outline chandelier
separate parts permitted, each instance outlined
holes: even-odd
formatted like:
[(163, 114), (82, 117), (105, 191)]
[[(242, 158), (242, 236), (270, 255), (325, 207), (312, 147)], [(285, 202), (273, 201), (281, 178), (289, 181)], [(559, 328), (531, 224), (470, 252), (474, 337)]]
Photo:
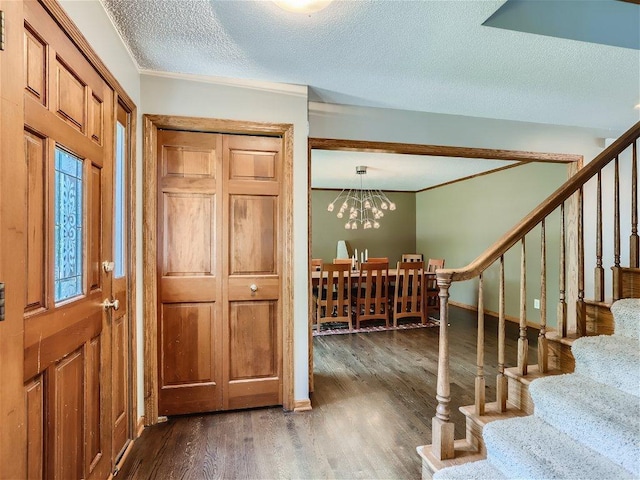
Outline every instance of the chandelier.
[(327, 210), (332, 213), (339, 204), (337, 219), (347, 218), (344, 228), (348, 230), (356, 230), (360, 224), (364, 229), (380, 228), (379, 220), (383, 217), (386, 210), (393, 211), (396, 209), (396, 205), (380, 190), (376, 189), (363, 189), (363, 177), (367, 171), (367, 166), (356, 166), (356, 174), (360, 176), (360, 189), (343, 189), (337, 197), (328, 205)]

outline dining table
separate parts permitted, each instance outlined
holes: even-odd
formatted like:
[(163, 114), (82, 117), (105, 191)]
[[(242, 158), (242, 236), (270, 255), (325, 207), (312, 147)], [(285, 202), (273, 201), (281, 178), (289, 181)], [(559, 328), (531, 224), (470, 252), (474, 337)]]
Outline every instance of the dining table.
[[(319, 283), (321, 271), (319, 270), (312, 270), (311, 273), (312, 287), (318, 287)], [(387, 275), (389, 282), (395, 282), (397, 274), (397, 268), (389, 268), (387, 271)], [(351, 275), (352, 281), (356, 281), (360, 276), (360, 270), (356, 269), (351, 271)], [(432, 279), (436, 277), (436, 272), (428, 272), (424, 271), (425, 279)]]

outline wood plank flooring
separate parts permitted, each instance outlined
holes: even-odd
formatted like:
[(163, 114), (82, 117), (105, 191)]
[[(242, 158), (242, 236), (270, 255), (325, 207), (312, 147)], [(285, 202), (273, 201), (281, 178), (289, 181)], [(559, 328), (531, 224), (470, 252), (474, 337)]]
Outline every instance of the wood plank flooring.
[[(301, 413), (288, 413), (279, 407), (169, 418), (168, 422), (146, 429), (136, 442), (117, 478), (138, 479), (396, 479), (420, 479), (421, 465), (415, 447), (430, 443), (431, 422), (436, 406), (435, 395), (438, 349), (438, 327), (424, 329), (315, 337), (315, 391), (312, 396), (313, 411)], [(464, 438), (464, 419), (457, 407), (473, 403), (476, 348), (475, 314), (451, 306), (451, 369), (452, 417), (456, 426), (456, 438)], [(486, 358), (487, 401), (495, 400), (496, 351), (496, 321), (486, 318)], [(516, 365), (517, 324), (508, 324), (507, 338), (508, 366)], [(531, 364), (535, 362), (536, 331), (529, 328)]]

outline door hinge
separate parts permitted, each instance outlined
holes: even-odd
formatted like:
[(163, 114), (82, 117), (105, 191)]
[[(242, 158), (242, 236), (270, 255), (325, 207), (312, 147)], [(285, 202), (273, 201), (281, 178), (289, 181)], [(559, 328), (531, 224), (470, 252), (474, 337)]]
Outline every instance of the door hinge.
[(0, 50), (4, 50), (5, 48), (5, 16), (4, 11), (0, 11)]
[(5, 319), (5, 284), (2, 282), (0, 282), (0, 321), (4, 321)]

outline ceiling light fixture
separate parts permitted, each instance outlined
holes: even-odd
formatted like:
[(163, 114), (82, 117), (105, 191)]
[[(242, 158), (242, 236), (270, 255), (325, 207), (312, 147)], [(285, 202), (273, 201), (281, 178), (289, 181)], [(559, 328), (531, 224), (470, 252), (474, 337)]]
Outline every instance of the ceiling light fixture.
[(341, 219), (347, 216), (347, 221), (343, 227), (348, 230), (357, 230), (359, 224), (365, 229), (380, 228), (380, 223), (377, 221), (382, 218), (385, 210), (394, 211), (396, 206), (381, 190), (375, 189), (363, 189), (363, 177), (367, 171), (367, 166), (356, 166), (356, 174), (360, 176), (360, 189), (343, 189), (337, 197), (328, 205), (327, 210), (332, 213), (338, 203), (340, 206), (336, 217)]
[(273, 0), (276, 5), (285, 10), (297, 13), (313, 13), (321, 10), (327, 7), (334, 0)]

